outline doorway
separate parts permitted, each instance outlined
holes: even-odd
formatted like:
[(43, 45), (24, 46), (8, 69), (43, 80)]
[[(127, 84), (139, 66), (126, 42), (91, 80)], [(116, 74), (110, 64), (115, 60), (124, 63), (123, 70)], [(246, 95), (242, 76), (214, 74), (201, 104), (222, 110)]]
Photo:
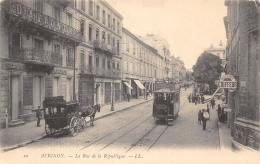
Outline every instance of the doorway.
[(19, 83), (20, 79), (19, 76), (12, 76), (11, 80), (12, 90), (12, 103), (11, 116), (12, 120), (14, 120), (18, 119), (19, 111), (20, 94), (20, 90)]

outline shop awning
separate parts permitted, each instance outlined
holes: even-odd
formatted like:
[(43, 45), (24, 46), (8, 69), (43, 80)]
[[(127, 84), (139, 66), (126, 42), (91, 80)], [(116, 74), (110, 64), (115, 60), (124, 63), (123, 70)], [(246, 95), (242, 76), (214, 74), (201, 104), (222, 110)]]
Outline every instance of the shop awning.
[(134, 89), (126, 82), (124, 82), (125, 85), (131, 89)]
[(134, 80), (134, 81), (140, 89), (145, 89), (145, 88), (141, 83), (139, 80)]

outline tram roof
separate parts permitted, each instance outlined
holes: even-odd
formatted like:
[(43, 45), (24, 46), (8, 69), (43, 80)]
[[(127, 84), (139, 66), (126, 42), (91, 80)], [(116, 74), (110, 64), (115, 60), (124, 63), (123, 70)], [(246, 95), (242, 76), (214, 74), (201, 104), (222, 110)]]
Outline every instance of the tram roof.
[(179, 89), (171, 90), (167, 88), (163, 89), (161, 89), (153, 91), (153, 93), (175, 93), (179, 92)]

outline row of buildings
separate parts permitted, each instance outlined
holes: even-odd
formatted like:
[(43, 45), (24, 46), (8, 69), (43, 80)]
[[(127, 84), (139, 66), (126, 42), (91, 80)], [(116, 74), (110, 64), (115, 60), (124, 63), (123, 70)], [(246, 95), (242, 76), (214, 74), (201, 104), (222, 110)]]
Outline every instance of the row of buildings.
[(226, 0), (225, 5), (227, 8), (227, 15), (224, 19), (227, 40), (226, 53), (227, 62), (226, 69), (226, 74), (233, 76), (237, 82), (237, 89), (234, 91), (229, 90), (227, 94), (227, 100), (228, 106), (231, 110), (230, 115), (230, 125), (232, 141), (232, 144), (234, 148), (250, 150), (259, 150), (260, 134), (260, 104), (259, 106), (260, 98), (260, 33), (260, 19), (259, 15), (260, 11), (260, 5), (258, 0), (244, 1), (246, 0)]
[(103, 105), (126, 100), (126, 95), (130, 94), (132, 98), (137, 98), (144, 95), (144, 91), (151, 91), (155, 89), (155, 83), (159, 81), (168, 80), (182, 81), (185, 77), (185, 70), (184, 63), (179, 59), (173, 57), (169, 51), (170, 47), (166, 40), (154, 35), (148, 35), (144, 37), (137, 36), (132, 33), (123, 26), (123, 16), (114, 9), (104, 0), (34, 0), (30, 1), (22, 0), (6, 0), (1, 3), (0, 30), (1, 39), (0, 46), (1, 53), (0, 58), (0, 120), (1, 128), (4, 127), (7, 114), (9, 123), (13, 125), (34, 119), (35, 115), (35, 109), (42, 104), (44, 97), (55, 96), (63, 96), (67, 102), (78, 100), (80, 103), (99, 104)]

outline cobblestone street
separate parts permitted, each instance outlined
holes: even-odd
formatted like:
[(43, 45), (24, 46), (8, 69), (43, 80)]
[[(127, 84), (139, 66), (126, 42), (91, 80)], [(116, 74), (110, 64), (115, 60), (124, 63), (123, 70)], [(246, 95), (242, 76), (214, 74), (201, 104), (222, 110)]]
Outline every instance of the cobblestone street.
[(200, 104), (196, 105), (187, 101), (187, 95), (191, 92), (191, 88), (186, 91), (182, 90), (180, 99), (181, 101), (181, 110), (177, 119), (173, 121), (173, 126), (168, 126), (163, 122), (156, 122), (152, 116), (152, 101), (129, 109), (95, 121), (95, 126), (89, 126), (85, 131), (80, 133), (76, 136), (72, 137), (67, 133), (60, 134), (53, 137), (44, 138), (38, 142), (32, 143), (25, 147), (20, 148), (7, 152), (7, 154), (17, 153), (22, 154), (32, 148), (34, 149), (48, 152), (50, 150), (63, 151), (67, 149), (81, 152), (104, 153), (113, 150), (118, 153), (123, 153), (134, 154), (137, 152), (157, 151), (158, 149), (201, 148), (218, 149), (219, 145), (217, 130), (216, 111), (211, 111), (211, 118), (207, 125), (207, 130), (203, 131), (202, 126), (197, 123), (197, 111), (207, 105), (205, 104)]

